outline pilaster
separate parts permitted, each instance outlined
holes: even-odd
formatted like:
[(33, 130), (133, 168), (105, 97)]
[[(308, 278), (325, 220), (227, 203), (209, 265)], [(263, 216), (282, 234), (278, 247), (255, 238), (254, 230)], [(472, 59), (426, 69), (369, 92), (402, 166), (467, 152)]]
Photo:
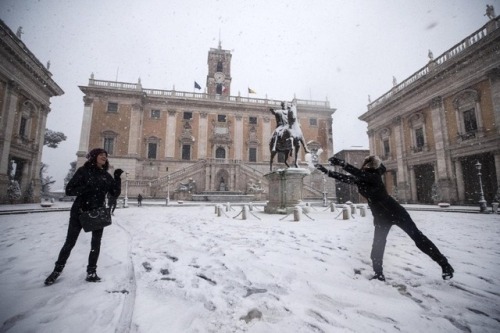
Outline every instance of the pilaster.
[(94, 99), (87, 96), (83, 96), (84, 106), (84, 110), (83, 115), (81, 132), (80, 136), (79, 151), (80, 154), (85, 154), (89, 150), (90, 138), (91, 124), (93, 112), (93, 103)]
[(174, 158), (175, 156), (175, 147), (177, 146), (176, 137), (176, 111), (174, 110), (168, 110), (168, 114), (166, 130), (165, 136), (166, 140), (165, 145), (165, 157), (168, 158)]
[(242, 160), (243, 146), (243, 125), (242, 116), (240, 115), (236, 115), (235, 117), (236, 121), (234, 123), (234, 133), (237, 135), (234, 135), (234, 159), (238, 160)]

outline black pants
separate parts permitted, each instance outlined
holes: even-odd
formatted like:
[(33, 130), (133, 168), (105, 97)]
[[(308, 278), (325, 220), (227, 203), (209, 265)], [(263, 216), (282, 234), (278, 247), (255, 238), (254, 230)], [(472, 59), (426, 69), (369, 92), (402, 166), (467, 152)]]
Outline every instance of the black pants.
[[(55, 266), (64, 267), (78, 238), (82, 228), (77, 215), (71, 215), (70, 218), (66, 240), (60, 252), (58, 259)], [(89, 256), (88, 261), (87, 271), (95, 270), (97, 266), (98, 257), (99, 257), (101, 241), (103, 233), (103, 228), (98, 230), (92, 231), (91, 248)]]
[(407, 216), (402, 216), (395, 220), (394, 221), (394, 216), (389, 217), (379, 216), (375, 216), (374, 223), (375, 228), (371, 254), (371, 258), (373, 267), (375, 273), (383, 273), (383, 259), (387, 236), (392, 226), (395, 225), (399, 227), (410, 236), (418, 248), (441, 266), (442, 266), (448, 262), (446, 258), (439, 250), (417, 227), (408, 214), (403, 214)]

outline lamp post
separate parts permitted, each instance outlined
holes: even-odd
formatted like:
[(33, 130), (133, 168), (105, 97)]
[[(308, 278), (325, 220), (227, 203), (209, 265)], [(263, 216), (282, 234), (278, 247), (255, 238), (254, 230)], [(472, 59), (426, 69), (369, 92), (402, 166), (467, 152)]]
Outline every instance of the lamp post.
[(170, 175), (167, 175), (167, 189), (166, 204), (168, 207), (169, 203), (170, 198), (169, 200), (170, 195), (169, 190)]
[(477, 163), (475, 165), (478, 171), (479, 182), (480, 188), (480, 198), (479, 202), (480, 208), (480, 212), (485, 213), (487, 210), (486, 200), (484, 199), (483, 186), (482, 188), (481, 168), (482, 166), (480, 162), (478, 160)]
[(326, 175), (323, 175), (323, 207), (327, 207), (327, 199), (326, 182)]
[(125, 172), (126, 177), (125, 184), (125, 196), (124, 201), (123, 208), (128, 208), (128, 172)]

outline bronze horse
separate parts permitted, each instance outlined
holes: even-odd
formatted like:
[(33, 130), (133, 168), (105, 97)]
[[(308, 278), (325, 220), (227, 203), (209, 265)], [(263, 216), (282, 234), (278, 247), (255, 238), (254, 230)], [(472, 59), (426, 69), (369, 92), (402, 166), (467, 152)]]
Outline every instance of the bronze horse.
[(275, 130), (269, 144), (271, 154), (270, 161), (270, 171), (272, 171), (272, 166), (274, 158), (277, 153), (284, 153), (285, 158), (284, 162), (287, 167), (291, 167), (288, 163), (288, 157), (293, 156), (293, 152), (295, 151), (294, 162), (294, 166), (298, 168), (297, 160), (301, 142), (306, 153), (310, 152), (304, 142), (301, 129), (297, 121), (295, 103), (292, 107), (288, 107), (286, 114), (287, 118), (286, 120), (282, 119), (279, 123), (279, 117), (273, 109), (270, 110), (276, 116), (278, 125), (280, 124)]

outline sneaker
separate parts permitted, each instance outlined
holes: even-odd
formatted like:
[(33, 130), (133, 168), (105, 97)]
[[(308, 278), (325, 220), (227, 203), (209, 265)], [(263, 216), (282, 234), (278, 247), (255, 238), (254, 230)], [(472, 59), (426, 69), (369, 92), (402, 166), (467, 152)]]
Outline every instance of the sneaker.
[(102, 279), (101, 278), (97, 276), (96, 272), (94, 271), (95, 272), (91, 272), (87, 273), (86, 281), (89, 282), (98, 282)]
[(454, 269), (452, 267), (449, 263), (446, 263), (446, 264), (442, 266), (442, 276), (443, 280), (448, 280), (452, 278), (453, 278)]
[(53, 271), (45, 281), (45, 285), (47, 285), (48, 286), (53, 284), (62, 272), (54, 271)]
[(377, 273), (372, 277), (371, 276), (370, 280), (376, 280), (374, 279), (381, 281), (385, 281), (385, 277), (383, 273)]

